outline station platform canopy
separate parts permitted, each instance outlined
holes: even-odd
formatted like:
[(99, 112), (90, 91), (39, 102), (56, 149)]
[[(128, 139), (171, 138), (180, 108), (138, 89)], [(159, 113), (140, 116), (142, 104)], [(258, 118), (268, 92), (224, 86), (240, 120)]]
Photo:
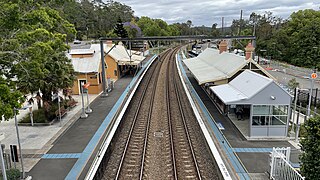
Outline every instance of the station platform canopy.
[(212, 91), (222, 100), (224, 104), (236, 104), (240, 102), (242, 100), (247, 100), (267, 86), (268, 84), (272, 83), (272, 80), (253, 72), (249, 70), (246, 70), (243, 72), (238, 76), (230, 82), (227, 84), (216, 86), (214, 86), (210, 87), (211, 91)]
[(218, 50), (210, 48), (206, 48), (200, 55), (196, 57), (183, 60), (185, 64), (194, 76), (200, 85), (207, 83), (212, 82), (223, 80), (230, 78), (247, 65), (248, 61), (246, 61), (244, 57), (229, 53), (223, 51), (220, 55)]

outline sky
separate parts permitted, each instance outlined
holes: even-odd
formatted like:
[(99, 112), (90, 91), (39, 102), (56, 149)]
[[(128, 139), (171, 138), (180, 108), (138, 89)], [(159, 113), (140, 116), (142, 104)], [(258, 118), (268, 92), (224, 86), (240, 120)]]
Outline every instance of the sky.
[(271, 11), (276, 16), (284, 18), (288, 18), (292, 12), (304, 9), (312, 9), (319, 10), (320, 4), (320, 0), (191, 0), (120, 0), (116, 0), (131, 7), (135, 11), (134, 15), (139, 17), (146, 16), (153, 18), (159, 18), (164, 20), (170, 24), (177, 22), (185, 22), (188, 20), (192, 21), (193, 25), (198, 26), (204, 25), (211, 27), (213, 23), (217, 23), (219, 28), (221, 25), (221, 18), (224, 17), (225, 21), (225, 26), (230, 26), (233, 19), (240, 19), (240, 11), (243, 10), (243, 18), (248, 19), (250, 14), (254, 12), (262, 15), (266, 11)]

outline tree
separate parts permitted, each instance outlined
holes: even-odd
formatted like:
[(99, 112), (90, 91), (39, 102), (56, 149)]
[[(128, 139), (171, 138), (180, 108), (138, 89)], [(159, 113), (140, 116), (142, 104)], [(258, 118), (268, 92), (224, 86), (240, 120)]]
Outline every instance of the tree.
[(102, 0), (96, 1), (84, 0), (78, 1), (72, 0), (65, 3), (56, 8), (61, 12), (62, 16), (74, 25), (78, 32), (76, 37), (80, 39), (85, 36), (93, 38), (98, 38), (107, 35), (113, 29), (117, 22), (119, 16), (123, 22), (128, 22), (134, 17), (133, 15), (134, 11), (128, 6), (118, 2), (114, 1), (100, 1)]
[(127, 33), (126, 29), (125, 29), (121, 19), (119, 17), (116, 25), (114, 28), (114, 33), (118, 35), (117, 36), (122, 38), (126, 38), (128, 37), (128, 33)]
[(217, 23), (213, 23), (215, 24), (212, 24), (211, 31), (211, 35), (217, 37), (221, 34), (220, 33), (218, 29), (217, 28)]
[(191, 30), (192, 25), (192, 21), (191, 20), (187, 20), (187, 22), (186, 23), (189, 29), (189, 34), (192, 35), (192, 28)]
[(288, 86), (290, 89), (294, 89), (298, 87), (299, 87), (299, 82), (297, 82), (295, 78), (292, 78), (290, 81), (289, 79)]
[(306, 178), (307, 179), (319, 179), (320, 165), (320, 118), (318, 115), (317, 117), (307, 120), (304, 125), (306, 132), (304, 136), (300, 142), (301, 144), (301, 149), (303, 152), (301, 156), (300, 155), (301, 163), (301, 172)]
[(292, 13), (291, 18), (287, 23), (283, 30), (289, 38), (289, 41), (282, 45), (290, 50), (289, 52), (285, 52), (284, 56), (287, 57), (286, 60), (293, 64), (301, 66), (309, 67), (313, 67), (319, 64), (320, 60), (315, 58), (314, 53), (315, 53), (313, 47), (320, 47), (320, 41), (319, 43), (320, 35), (320, 11), (313, 10), (310, 9), (302, 10)]
[(24, 99), (22, 95), (19, 91), (13, 90), (10, 87), (4, 79), (0, 77), (0, 119), (1, 121), (3, 116), (5, 120), (7, 120), (13, 117), (14, 113), (14, 108), (20, 108), (22, 103), (23, 101), (24, 103)]
[[(2, 10), (3, 18), (0, 19), (0, 41), (1, 45), (0, 54), (0, 66), (5, 68), (0, 70), (0, 74), (6, 82), (7, 87), (2, 86), (4, 94), (14, 100), (11, 102), (6, 101), (3, 107), (17, 107), (22, 102), (18, 90), (26, 94), (36, 92), (40, 90), (42, 94), (42, 99), (46, 107), (46, 117), (47, 116), (52, 103), (51, 101), (52, 93), (54, 93), (59, 89), (71, 87), (74, 79), (72, 63), (64, 54), (68, 47), (64, 43), (66, 39), (66, 34), (74, 34), (75, 30), (73, 26), (59, 15), (59, 12), (48, 7), (45, 2), (37, 1), (19, 1), (9, 2), (0, 0), (0, 6)], [(13, 113), (8, 112), (5, 118), (10, 118)], [(18, 78), (15, 82), (10, 79), (14, 77)]]

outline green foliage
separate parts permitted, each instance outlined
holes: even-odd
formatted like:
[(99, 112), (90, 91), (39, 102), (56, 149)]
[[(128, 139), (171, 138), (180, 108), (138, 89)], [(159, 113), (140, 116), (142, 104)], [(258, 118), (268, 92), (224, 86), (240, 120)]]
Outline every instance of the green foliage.
[(137, 22), (137, 24), (141, 29), (143, 35), (146, 36), (171, 36), (180, 35), (180, 33), (178, 25), (176, 24), (169, 25), (164, 21), (160, 19), (152, 19), (148, 17), (144, 16), (142, 16)]
[(212, 26), (211, 30), (211, 34), (209, 35), (217, 37), (220, 35), (220, 31), (217, 29), (217, 25), (215, 22)]
[[(251, 13), (249, 20), (234, 20), (231, 27), (232, 35), (256, 35), (257, 39), (257, 45), (256, 50), (257, 54), (271, 57), (271, 59), (275, 59), (299, 66), (313, 68), (320, 68), (320, 41), (319, 43), (320, 35), (320, 11), (310, 9), (302, 10), (292, 13), (288, 20), (283, 20), (282, 18), (274, 16), (271, 12), (266, 12), (262, 14)], [(243, 45), (245, 45), (249, 42), (241, 41), (241, 44), (235, 44), (235, 48), (244, 48)], [(267, 50), (267, 52), (263, 54), (259, 50)]]
[[(42, 100), (44, 101), (44, 104), (50, 105), (51, 97), (52, 92), (72, 86), (74, 78), (73, 69), (71, 62), (64, 54), (68, 47), (65, 43), (66, 38), (66, 34), (71, 34), (75, 33), (74, 26), (61, 17), (57, 11), (47, 5), (59, 5), (61, 1), (14, 1), (7, 2), (0, 0), (0, 5), (2, 12), (4, 18), (0, 18), (0, 41), (1, 45), (0, 56), (0, 73), (6, 82), (1, 88), (4, 89), (2, 96), (7, 97), (7, 99), (1, 98), (2, 103), (0, 107), (2, 108), (1, 115), (5, 112), (5, 119), (12, 117), (12, 113), (9, 109), (13, 107), (19, 107), (21, 102), (19, 97), (20, 93), (16, 92), (15, 88), (24, 93), (34, 93), (40, 89), (43, 94)], [(11, 81), (12, 77), (16, 77), (18, 81)]]
[(299, 66), (310, 67), (318, 67), (320, 62), (319, 58), (320, 44), (319, 40), (320, 38), (320, 11), (319, 11), (309, 9), (305, 10), (301, 10), (292, 14), (291, 18), (283, 29), (283, 36), (287, 35), (289, 41), (276, 43), (281, 45), (289, 51), (283, 53), (284, 57), (289, 58), (284, 60), (288, 62)]
[[(56, 105), (51, 105), (48, 114), (48, 119), (45, 115), (45, 109), (43, 108), (36, 110), (33, 111), (33, 122), (36, 123), (47, 123), (55, 119), (56, 117), (55, 112), (58, 108), (58, 106)], [(25, 117), (21, 118), (23, 119), (18, 122), (22, 123), (31, 123), (30, 116), (28, 113)]]
[[(20, 170), (16, 169), (8, 169), (10, 170), (6, 170), (7, 179), (10, 180), (19, 180), (20, 178)], [(0, 174), (0, 180), (4, 179), (3, 178), (1, 171)]]
[(127, 38), (128, 36), (128, 34), (125, 28), (124, 27), (122, 22), (120, 18), (119, 17), (116, 25), (114, 28), (114, 33), (119, 37), (123, 38)]
[(292, 78), (290, 81), (289, 79), (288, 86), (290, 89), (294, 89), (298, 87), (299, 87), (299, 82), (297, 82), (295, 78)]
[(9, 87), (4, 80), (3, 80), (0, 75), (0, 117), (2, 117), (3, 116), (6, 121), (14, 116), (14, 108), (20, 108), (22, 103), (24, 100), (24, 99), (21, 93), (17, 91), (13, 90), (10, 89), (10, 85)]
[[(123, 22), (129, 22), (133, 17), (133, 10), (128, 6), (118, 2), (114, 1), (104, 1), (104, 3), (99, 2), (95, 3), (87, 0), (83, 0), (79, 1), (71, 0), (73, 1), (66, 2), (62, 5), (60, 5), (57, 9), (62, 15), (65, 19), (74, 24), (77, 31), (77, 39), (81, 39), (84, 35), (90, 38), (99, 38), (103, 36), (107, 36), (108, 32), (109, 32), (113, 29), (117, 22), (118, 18), (121, 18)], [(71, 37), (73, 35), (67, 35)]]
[(302, 174), (307, 178), (305, 179), (319, 179), (318, 176), (318, 172), (320, 172), (320, 121), (320, 117), (318, 116), (319, 117), (311, 118), (305, 122), (304, 126), (306, 130), (306, 134), (304, 136), (301, 141), (301, 149), (303, 152), (301, 156), (300, 157), (302, 163), (301, 170)]

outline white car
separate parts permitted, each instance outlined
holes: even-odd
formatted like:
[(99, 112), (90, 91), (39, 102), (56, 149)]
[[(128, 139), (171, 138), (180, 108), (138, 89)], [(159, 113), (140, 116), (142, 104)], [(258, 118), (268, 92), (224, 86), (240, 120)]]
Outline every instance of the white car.
[(74, 40), (73, 44), (81, 44), (81, 41), (77, 40)]

